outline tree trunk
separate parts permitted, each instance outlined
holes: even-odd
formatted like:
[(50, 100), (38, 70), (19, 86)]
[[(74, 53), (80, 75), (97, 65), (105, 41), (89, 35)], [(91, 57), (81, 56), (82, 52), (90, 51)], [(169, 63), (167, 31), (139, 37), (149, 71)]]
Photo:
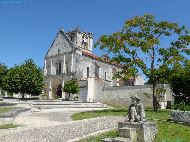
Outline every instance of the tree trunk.
[(153, 83), (153, 110), (156, 111), (158, 110), (158, 104), (155, 94), (156, 84)]
[(22, 99), (24, 99), (24, 93), (22, 93)]

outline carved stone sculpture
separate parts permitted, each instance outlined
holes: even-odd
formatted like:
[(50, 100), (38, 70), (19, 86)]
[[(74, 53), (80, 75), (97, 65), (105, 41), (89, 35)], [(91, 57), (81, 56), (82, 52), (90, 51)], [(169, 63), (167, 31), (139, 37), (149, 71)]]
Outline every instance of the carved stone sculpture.
[(130, 106), (129, 105), (128, 113), (127, 117), (128, 117), (127, 121), (132, 122), (141, 122), (146, 121), (145, 115), (144, 106), (140, 101), (140, 98), (136, 95), (129, 98), (133, 99), (132, 100), (132, 102)]

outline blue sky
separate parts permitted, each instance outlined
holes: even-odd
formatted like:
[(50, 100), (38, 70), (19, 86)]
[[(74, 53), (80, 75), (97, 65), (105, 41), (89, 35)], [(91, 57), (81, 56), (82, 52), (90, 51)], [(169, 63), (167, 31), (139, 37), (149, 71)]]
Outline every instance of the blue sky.
[[(148, 13), (149, 14), (154, 14), (157, 20), (167, 20), (173, 22), (177, 22), (190, 28), (190, 0), (66, 0), (0, 0), (0, 62), (5, 63), (9, 67), (22, 63), (25, 59), (32, 58), (39, 67), (43, 67), (43, 61), (44, 57), (56, 35), (61, 26), (67, 31), (76, 28), (78, 25), (82, 30), (94, 33), (94, 38), (95, 42), (102, 34), (107, 34), (115, 32), (122, 28), (124, 21), (137, 15), (141, 16)], [(101, 54), (97, 49), (93, 51), (96, 54)]]

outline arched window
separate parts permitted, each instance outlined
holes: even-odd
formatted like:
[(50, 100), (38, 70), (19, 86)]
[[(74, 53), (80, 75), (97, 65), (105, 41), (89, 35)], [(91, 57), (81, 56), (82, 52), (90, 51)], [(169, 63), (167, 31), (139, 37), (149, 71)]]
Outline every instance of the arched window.
[(89, 76), (89, 67), (87, 67), (87, 79)]
[(61, 74), (62, 64), (60, 60), (59, 63), (59, 74)]
[(62, 64), (61, 61), (60, 61), (56, 63), (56, 75), (62, 74), (61, 73)]

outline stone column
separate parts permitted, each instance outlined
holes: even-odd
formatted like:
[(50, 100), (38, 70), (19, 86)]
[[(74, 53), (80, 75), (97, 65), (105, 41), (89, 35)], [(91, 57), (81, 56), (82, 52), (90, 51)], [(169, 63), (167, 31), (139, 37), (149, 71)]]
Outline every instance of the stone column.
[(63, 73), (66, 73), (66, 66), (65, 61), (66, 63), (65, 56), (66, 55), (63, 55)]
[(51, 58), (50, 69), (50, 73), (52, 76), (53, 72), (53, 60)]
[(5, 91), (5, 97), (8, 97), (7, 91)]
[(65, 100), (65, 92), (63, 91), (64, 85), (64, 79), (62, 82), (62, 100)]
[(49, 90), (48, 88), (49, 92), (48, 97), (49, 99), (53, 99), (52, 94), (52, 84), (50, 79), (49, 86)]
[(117, 84), (116, 86), (120, 86), (118, 77), (116, 80)]
[(73, 54), (71, 54), (71, 72), (73, 72)]
[(46, 77), (47, 73), (47, 68), (46, 64), (46, 60), (45, 58), (44, 65), (44, 74)]

